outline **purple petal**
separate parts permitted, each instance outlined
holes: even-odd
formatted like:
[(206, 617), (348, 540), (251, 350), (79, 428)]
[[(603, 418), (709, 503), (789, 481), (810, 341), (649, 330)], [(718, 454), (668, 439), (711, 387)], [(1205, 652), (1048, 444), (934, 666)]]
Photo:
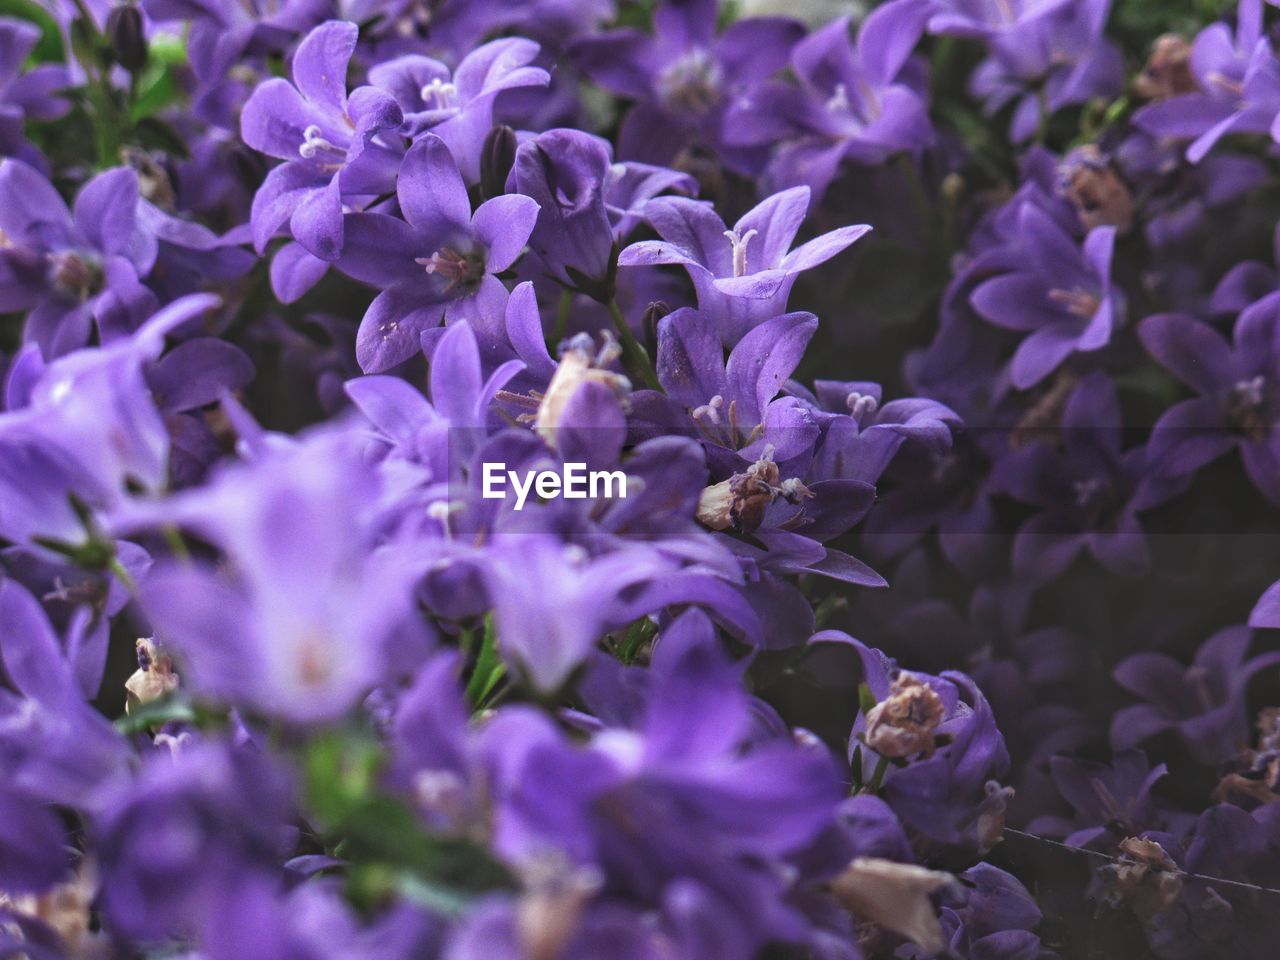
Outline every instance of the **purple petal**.
[(1182, 381), (1202, 395), (1211, 396), (1235, 379), (1235, 366), (1229, 345), (1217, 331), (1205, 324), (1186, 316), (1168, 314), (1147, 317), (1139, 326), (1138, 335), (1143, 344), (1157, 361)]
[(405, 156), (399, 178), (397, 193), (405, 219), (421, 232), (437, 235), (453, 230), (466, 231), (471, 219), (471, 209), (466, 187), (448, 148), (438, 136), (429, 134), (412, 146)]
[(1031, 331), (1040, 328), (1061, 314), (1048, 302), (1046, 285), (1041, 278), (1031, 273), (1020, 272), (1001, 275), (981, 283), (970, 296), (970, 304), (983, 319), (997, 326), (1012, 330)]
[(293, 79), (299, 91), (311, 102), (342, 109), (346, 102), (346, 78), (348, 66), (355, 49), (359, 31), (355, 23), (333, 20), (314, 28), (299, 44), (291, 65)]
[(488, 200), (477, 209), (472, 220), (472, 227), (475, 237), (488, 248), (488, 271), (494, 274), (506, 269), (520, 256), (536, 223), (539, 210), (538, 204), (531, 198), (517, 194), (507, 194)]
[(784, 257), (780, 265), (781, 269), (790, 272), (809, 270), (837, 255), (872, 229), (868, 224), (844, 227), (822, 235), (802, 245)]
[(356, 356), (362, 370), (367, 373), (378, 373), (391, 368), (408, 359), (421, 350), (421, 332), (438, 326), (443, 318), (444, 304), (425, 302), (420, 290), (413, 287), (396, 286), (382, 292), (371, 303), (361, 322), (356, 341)]
[(425, 268), (416, 262), (416, 258), (429, 255), (430, 242), (398, 218), (379, 213), (347, 214), (345, 219), (343, 252), (337, 264), (338, 270), (358, 280), (382, 288), (404, 281), (426, 283)]
[(342, 253), (343, 239), (343, 214), (339, 178), (337, 174), (322, 188), (304, 192), (290, 218), (290, 229), (295, 239), (311, 254), (324, 261), (336, 261)]
[[(774, 194), (755, 207), (739, 220), (734, 229), (740, 239), (749, 231), (756, 229), (757, 233), (748, 244), (746, 258), (746, 273), (750, 274), (780, 266), (790, 247), (808, 211), (811, 193), (807, 186), (798, 186)], [(853, 243), (854, 237), (847, 242)]]
[(817, 317), (807, 313), (792, 313), (773, 318), (748, 332), (730, 354), (725, 370), (730, 399), (736, 399), (739, 404), (739, 422), (753, 427), (765, 409), (797, 367), (818, 325)]
[(311, 255), (299, 243), (291, 242), (281, 247), (272, 259), (270, 267), (270, 279), (272, 292), (282, 303), (291, 304), (300, 299), (322, 279), (330, 264)]

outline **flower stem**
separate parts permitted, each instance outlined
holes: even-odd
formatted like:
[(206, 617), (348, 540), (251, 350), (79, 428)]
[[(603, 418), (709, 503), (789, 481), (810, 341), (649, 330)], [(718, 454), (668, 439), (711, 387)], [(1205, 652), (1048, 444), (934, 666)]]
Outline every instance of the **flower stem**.
[(662, 392), (662, 388), (658, 380), (651, 361), (645, 348), (638, 342), (615, 300), (610, 300), (605, 304), (616, 327), (622, 351), (622, 362), (625, 369), (648, 388)]

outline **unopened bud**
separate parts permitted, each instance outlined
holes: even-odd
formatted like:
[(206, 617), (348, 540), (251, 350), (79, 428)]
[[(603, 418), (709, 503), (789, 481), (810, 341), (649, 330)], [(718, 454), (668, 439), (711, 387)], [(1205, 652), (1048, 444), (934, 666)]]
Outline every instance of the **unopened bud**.
[(514, 163), (517, 144), (515, 132), (510, 126), (500, 125), (493, 128), (484, 139), (481, 154), (481, 189), (484, 196), (490, 198), (503, 194), (506, 190), (506, 181)]
[(131, 73), (138, 73), (146, 66), (148, 58), (148, 47), (144, 32), (143, 16), (134, 4), (123, 4), (113, 8), (107, 16), (105, 31), (110, 43), (111, 52), (115, 61)]
[(641, 330), (647, 347), (651, 354), (656, 353), (658, 338), (658, 325), (663, 318), (672, 312), (670, 305), (661, 300), (650, 302), (645, 310), (641, 320)]

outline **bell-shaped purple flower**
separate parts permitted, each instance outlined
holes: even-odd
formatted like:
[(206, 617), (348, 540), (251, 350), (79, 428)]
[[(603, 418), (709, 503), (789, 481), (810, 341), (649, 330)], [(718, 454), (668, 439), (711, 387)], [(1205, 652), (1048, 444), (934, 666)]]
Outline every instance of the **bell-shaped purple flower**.
[(299, 46), (292, 63), (293, 83), (275, 77), (261, 84), (246, 103), (241, 116), (241, 136), (251, 148), (286, 161), (272, 170), (254, 196), (252, 219), (254, 243), (260, 254), (277, 231), (288, 221), (292, 236), (310, 253), (321, 260), (334, 261), (343, 253), (343, 198), (375, 197), (393, 185), (398, 153), (371, 141), (380, 133), (397, 129), (403, 121), (402, 111), (390, 94), (373, 87), (359, 87), (347, 97), (346, 76), (359, 31), (354, 23), (332, 20), (312, 30)]
[(338, 266), (344, 273), (382, 289), (362, 318), (356, 346), (357, 358), (365, 372), (376, 373), (393, 367), (421, 350), (423, 332), (438, 326), (445, 317), (477, 320), (500, 306), (506, 287), (493, 275), (506, 269), (520, 256), (539, 216), (537, 202), (520, 194), (501, 195), (484, 202), (472, 213), (465, 184), (445, 141), (429, 133), (407, 151), (395, 186), (403, 220), (384, 213), (358, 213), (347, 216), (347, 243)]
[(748, 331), (770, 317), (784, 313), (789, 294), (798, 274), (816, 267), (840, 253), (870, 230), (868, 225), (846, 226), (822, 235), (791, 251), (791, 246), (810, 206), (810, 189), (802, 185), (777, 193), (750, 210), (729, 230), (710, 204), (682, 198), (656, 198), (645, 205), (645, 217), (663, 240), (636, 242), (621, 252), (619, 266), (681, 265), (687, 270), (697, 292), (700, 311), (716, 321), (722, 341), (729, 347), (737, 343)]
[(1139, 336), (1147, 349), (1163, 366), (1198, 393), (1197, 397), (1176, 403), (1162, 414), (1153, 429), (1147, 453), (1153, 469), (1170, 476), (1191, 474), (1235, 447), (1239, 449), (1248, 476), (1267, 499), (1280, 505), (1280, 358), (1276, 338), (1280, 313), (1280, 293), (1274, 293), (1246, 308), (1237, 318), (1230, 346), (1218, 330), (1189, 317), (1174, 315), (1149, 316), (1139, 327)]
[(513, 37), (492, 41), (468, 53), (452, 73), (443, 62), (418, 54), (409, 54), (377, 64), (369, 70), (369, 83), (393, 95), (404, 113), (406, 133), (415, 138), (428, 131), (440, 137), (450, 150), (465, 181), (470, 185), (480, 181), (482, 144), (493, 125), (494, 104), (501, 92), (548, 85), (549, 75), (546, 70), (529, 64), (539, 55), (539, 45), (524, 38)]
[(1245, 699), (1249, 681), (1259, 671), (1280, 664), (1280, 652), (1245, 659), (1252, 637), (1247, 627), (1229, 627), (1214, 634), (1199, 647), (1190, 668), (1166, 654), (1148, 652), (1135, 654), (1122, 661), (1113, 671), (1117, 683), (1146, 702), (1117, 711), (1111, 722), (1111, 743), (1116, 750), (1128, 749), (1165, 730), (1176, 730), (1199, 761), (1211, 765), (1230, 759), (1248, 744), (1249, 728)]
[(988, 279), (975, 288), (969, 299), (974, 310), (985, 320), (997, 326), (1027, 334), (1018, 347), (1011, 362), (1010, 374), (1013, 385), (1021, 390), (1033, 387), (1055, 370), (1070, 354), (1097, 350), (1107, 345), (1123, 314), (1123, 293), (1112, 285), (1110, 276), (1115, 234), (1114, 227), (1099, 227), (1090, 232), (1081, 249), (1053, 219), (1032, 203), (1024, 203), (1018, 215), (1018, 227), (1024, 259), (1017, 270)]
[(751, 90), (737, 99), (726, 121), (728, 139), (734, 143), (764, 147), (781, 141), (769, 164), (767, 177), (775, 189), (806, 184), (820, 201), (845, 159), (855, 164), (876, 165), (898, 152), (916, 152), (932, 143), (935, 134), (928, 117), (927, 88), (911, 57), (931, 10), (928, 0), (893, 0), (876, 8), (859, 28), (856, 44), (850, 44), (848, 18), (837, 18), (795, 45), (790, 62), (799, 87), (779, 82)]

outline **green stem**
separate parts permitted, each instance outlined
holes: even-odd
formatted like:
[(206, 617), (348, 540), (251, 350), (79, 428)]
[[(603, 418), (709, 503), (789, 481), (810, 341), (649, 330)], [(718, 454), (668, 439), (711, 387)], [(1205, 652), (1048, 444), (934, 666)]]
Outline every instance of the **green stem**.
[(880, 756), (871, 778), (864, 788), (864, 792), (871, 793), (877, 792), (881, 786), (889, 765), (889, 758)]
[(918, 170), (912, 156), (908, 153), (900, 153), (897, 159), (897, 164), (906, 183), (921, 227), (927, 229), (933, 218), (933, 205), (926, 192)]
[(663, 392), (646, 349), (636, 339), (628, 323), (614, 300), (609, 300), (606, 305), (617, 331), (622, 350), (622, 360), (624, 368), (647, 387), (656, 391)]

